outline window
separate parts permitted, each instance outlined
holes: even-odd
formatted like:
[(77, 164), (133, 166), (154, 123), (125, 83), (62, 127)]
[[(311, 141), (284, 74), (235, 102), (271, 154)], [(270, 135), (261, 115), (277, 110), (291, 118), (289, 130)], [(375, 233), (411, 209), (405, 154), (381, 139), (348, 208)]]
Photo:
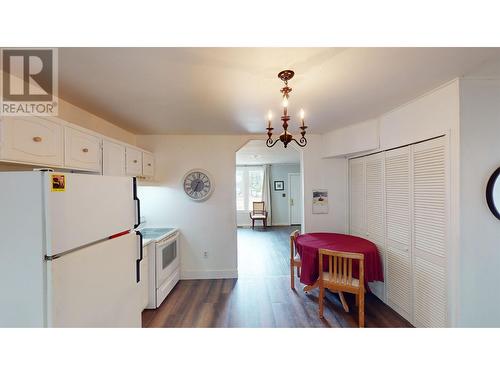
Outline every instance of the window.
[(262, 166), (253, 166), (251, 167), (236, 167), (236, 205), (238, 211), (251, 211), (253, 202), (256, 201), (262, 201), (263, 177), (264, 171)]

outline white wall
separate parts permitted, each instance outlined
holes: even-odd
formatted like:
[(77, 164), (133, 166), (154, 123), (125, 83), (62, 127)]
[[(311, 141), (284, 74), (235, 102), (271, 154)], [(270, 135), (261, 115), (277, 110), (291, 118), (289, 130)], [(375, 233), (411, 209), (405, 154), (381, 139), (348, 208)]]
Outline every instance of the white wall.
[(384, 150), (420, 141), (441, 135), (450, 130), (458, 130), (459, 118), (459, 81), (455, 80), (430, 92), (380, 117), (380, 149)]
[[(259, 139), (259, 136), (202, 136), (148, 135), (137, 137), (137, 146), (151, 150), (155, 155), (156, 183), (152, 186), (140, 186), (139, 190), (142, 206), (142, 214), (146, 216), (147, 226), (159, 227), (164, 226), (175, 226), (181, 229), (181, 269), (183, 278), (212, 278), (236, 276), (237, 260), (235, 184), (236, 151), (250, 139)], [(302, 151), (304, 184), (306, 199), (304, 222), (307, 231), (345, 231), (345, 160), (321, 160), (321, 136), (310, 135), (308, 146)], [(211, 198), (201, 203), (193, 202), (186, 197), (182, 189), (181, 180), (185, 173), (192, 168), (202, 168), (207, 170), (213, 175), (215, 182), (215, 190)], [(312, 188), (329, 188), (331, 208), (329, 215), (312, 215), (311, 200)], [(205, 250), (209, 252), (208, 258), (202, 258)]]
[(500, 164), (500, 80), (483, 80), (463, 79), (460, 83), (461, 91), (460, 158), (461, 162), (460, 179), (461, 192), (460, 197), (460, 292), (458, 325), (468, 327), (500, 327), (500, 294), (497, 289), (500, 284), (500, 221), (493, 216), (487, 205), (485, 195), (486, 185), (490, 176)]
[(323, 155), (326, 157), (332, 157), (348, 155), (378, 149), (380, 145), (379, 136), (379, 119), (376, 118), (331, 131), (324, 135), (324, 150)]
[[(323, 136), (317, 135), (308, 137), (307, 151), (302, 154), (301, 172), (303, 176), (304, 208), (304, 217), (303, 232), (319, 232), (324, 231), (331, 232), (346, 233), (347, 227), (346, 219), (347, 215), (347, 160), (343, 158), (335, 158), (327, 159), (323, 158), (324, 147), (323, 144)], [(329, 193), (329, 214), (312, 214), (312, 193), (313, 189), (327, 189)]]

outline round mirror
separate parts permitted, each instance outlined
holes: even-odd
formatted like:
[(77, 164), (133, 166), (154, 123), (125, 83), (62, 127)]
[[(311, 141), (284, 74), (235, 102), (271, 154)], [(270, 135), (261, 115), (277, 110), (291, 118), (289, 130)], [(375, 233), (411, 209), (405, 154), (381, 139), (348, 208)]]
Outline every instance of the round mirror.
[(486, 193), (486, 197), (489, 208), (496, 218), (500, 220), (500, 180), (499, 175), (500, 177), (500, 166), (492, 175), (489, 180), (487, 186)]

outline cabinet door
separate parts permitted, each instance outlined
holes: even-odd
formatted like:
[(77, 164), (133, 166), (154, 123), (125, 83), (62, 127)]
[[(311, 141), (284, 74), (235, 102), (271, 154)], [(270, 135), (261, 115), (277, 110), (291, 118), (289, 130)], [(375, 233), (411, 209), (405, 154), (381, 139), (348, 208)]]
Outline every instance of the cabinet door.
[(126, 147), (126, 174), (130, 176), (142, 176), (142, 151), (130, 147)]
[(61, 167), (63, 164), (63, 127), (60, 125), (47, 120), (35, 117), (5, 117), (0, 122), (0, 158), (9, 161), (28, 163), (43, 166), (56, 166)]
[(429, 141), (420, 143), (413, 146), (413, 229), (414, 236), (413, 253), (414, 277), (414, 317), (415, 325), (421, 327), (447, 327), (447, 274), (446, 269), (448, 236), (447, 232), (448, 214), (448, 175), (446, 138), (442, 137)]
[(154, 158), (153, 154), (149, 153), (143, 152), (143, 176), (150, 177), (154, 176)]
[(349, 185), (350, 225), (350, 234), (364, 237), (366, 233), (365, 214), (365, 172), (364, 170), (365, 166), (363, 157), (349, 160)]
[(65, 159), (64, 164), (66, 168), (72, 168), (82, 170), (97, 171), (101, 171), (101, 140), (95, 136), (66, 126), (65, 131)]
[[(365, 201), (366, 233), (365, 238), (374, 243), (378, 248), (382, 269), (385, 270), (385, 246), (385, 201), (384, 178), (384, 152), (365, 157)], [(370, 288), (374, 294), (385, 302), (385, 286), (383, 282), (375, 282), (370, 284)]]
[(412, 321), (412, 276), (411, 253), (411, 204), (410, 147), (405, 147), (385, 152), (385, 175), (386, 209), (386, 287), (387, 303), (407, 320)]
[(106, 140), (103, 140), (103, 175), (120, 176), (126, 176), (126, 153), (125, 146), (123, 145)]

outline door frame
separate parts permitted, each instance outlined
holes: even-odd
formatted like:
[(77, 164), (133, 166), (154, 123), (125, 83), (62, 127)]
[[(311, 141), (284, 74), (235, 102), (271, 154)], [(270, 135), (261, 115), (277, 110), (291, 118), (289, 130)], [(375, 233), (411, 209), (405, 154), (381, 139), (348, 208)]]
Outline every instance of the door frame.
[[(299, 172), (291, 172), (293, 173), (288, 173), (288, 187), (287, 191), (288, 195), (288, 223), (290, 227), (292, 225), (291, 216), (291, 207), (290, 203), (291, 195), (290, 197), (291, 181), (291, 176), (299, 176), (299, 184), (301, 181), (300, 182), (301, 173)], [(302, 224), (303, 218), (303, 217), (300, 220)], [(302, 195), (302, 200), (303, 198), (303, 193)], [(303, 216), (303, 212), (302, 211), (302, 216)], [(302, 190), (301, 186), (300, 189)]]

